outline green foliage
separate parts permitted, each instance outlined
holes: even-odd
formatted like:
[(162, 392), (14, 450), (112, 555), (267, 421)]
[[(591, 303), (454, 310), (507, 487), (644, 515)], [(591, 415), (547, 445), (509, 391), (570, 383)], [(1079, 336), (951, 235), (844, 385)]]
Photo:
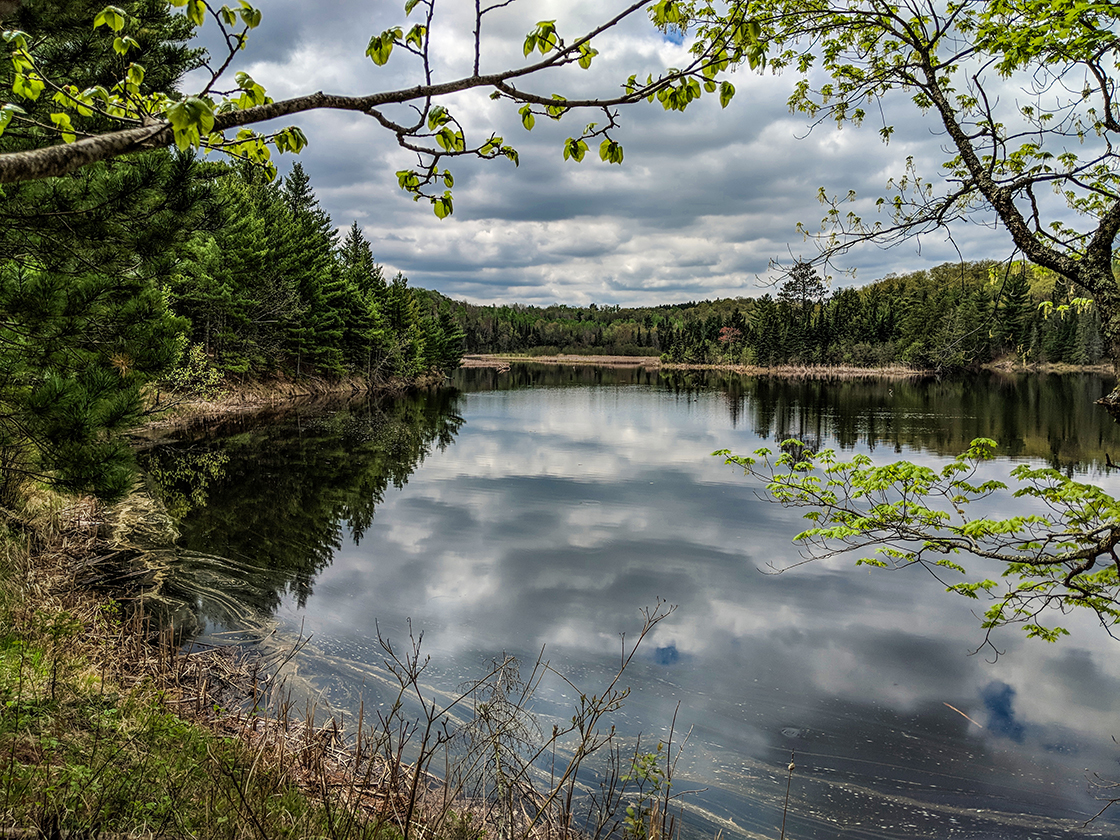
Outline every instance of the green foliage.
[[(958, 370), (1001, 357), (1015, 356), (1019, 361), (1092, 364), (1102, 359), (1103, 341), (1099, 306), (1077, 308), (1067, 303), (1065, 284), (1055, 284), (1054, 274), (1026, 265), (978, 261), (943, 265), (924, 271), (886, 278), (863, 287), (837, 289), (831, 292), (811, 265), (801, 263), (779, 289), (778, 295), (652, 307), (497, 306), (483, 307), (447, 302), (465, 336), (467, 352), (605, 353), (615, 355), (658, 355), (672, 363), (782, 365), (828, 364), (873, 367), (900, 364), (943, 371)], [(1057, 315), (1047, 318), (1038, 306), (1041, 297), (1052, 298)]]
[(221, 394), (221, 386), (224, 380), (222, 373), (212, 365), (202, 346), (195, 344), (184, 347), (178, 362), (162, 379), (162, 384), (184, 397), (211, 400), (219, 398)]
[(223, 169), (214, 186), (224, 207), (215, 230), (194, 237), (187, 258), (179, 265), (172, 288), (172, 307), (191, 321), (190, 336), (221, 372), (259, 376), (282, 372), (297, 376), (359, 375), (378, 382), (394, 377), (412, 378), (434, 368), (447, 370), (457, 366), (460, 355), (453, 324), (442, 322), (437, 312), (423, 312), (403, 277), (388, 286), (368, 242), (355, 222), (340, 246), (333, 221), (321, 208), (305, 171), (297, 164), (281, 186), (272, 183), (253, 168)]
[[(945, 142), (939, 173), (921, 173), (913, 157), (900, 160), (900, 171), (872, 203), (852, 191), (835, 195), (819, 190), (824, 212), (819, 225), (800, 226), (829, 261), (861, 243), (891, 244), (929, 232), (950, 229), (976, 213), (991, 213), (1011, 236), (1018, 254), (1081, 288), (1098, 305), (1104, 348), (1115, 359), (1120, 351), (1120, 286), (1112, 269), (1114, 244), (1120, 227), (1120, 175), (1112, 162), (1120, 118), (1115, 99), (1117, 45), (1114, 7), (1087, 0), (1052, 3), (1024, 0), (898, 3), (875, 0), (813, 3), (802, 0), (754, 0), (728, 11), (701, 0), (670, 3), (674, 20), (683, 22), (697, 38), (697, 47), (715, 51), (739, 29), (756, 27), (768, 68), (794, 77), (788, 107), (815, 122), (831, 121), (841, 128), (875, 120), (882, 142), (889, 143), (895, 132), (886, 115), (899, 112), (890, 102), (912, 103)], [(950, 347), (916, 343), (902, 354), (927, 361), (948, 354), (954, 359), (975, 358), (967, 320), (983, 303), (977, 299), (959, 308), (960, 322), (949, 329)], [(1048, 209), (1037, 196), (1054, 191), (1072, 212)], [(1018, 89), (1015, 98), (998, 95), (1007, 83)]]
[[(392, 840), (400, 835), (389, 825), (352, 818), (334, 798), (302, 794), (289, 775), (238, 739), (220, 736), (179, 716), (148, 674), (127, 682), (113, 678), (118, 667), (128, 668), (128, 655), (99, 649), (98, 645), (134, 646), (127, 635), (138, 631), (121, 625), (118, 615), (107, 611), (80, 622), (66, 612), (43, 612), (13, 621), (7, 615), (0, 623), (0, 750), (6, 758), (0, 768), (0, 801), (7, 823), (17, 831), (54, 836), (157, 836), (170, 834), (214, 840), (243, 837), (253, 833), (279, 838), (326, 836)], [(166, 671), (158, 675), (163, 684), (176, 682)]]
[(1020, 623), (1028, 636), (1053, 641), (1067, 632), (1062, 626), (1043, 624), (1044, 616), (1080, 608), (1090, 610), (1106, 629), (1120, 621), (1120, 502), (1094, 485), (1078, 482), (1058, 470), (1020, 465), (1010, 475), (1017, 482), (1014, 498), (1036, 500), (1031, 512), (1000, 519), (973, 515), (969, 507), (1009, 490), (1003, 481), (980, 479), (981, 465), (994, 457), (996, 441), (977, 437), (968, 450), (939, 470), (903, 461), (878, 466), (865, 454), (841, 462), (831, 449), (815, 453), (796, 440), (783, 441), (780, 456), (763, 447), (750, 456), (736, 456), (725, 450), (714, 453), (766, 482), (768, 496), (784, 506), (803, 509), (812, 526), (794, 537), (809, 559), (874, 548), (856, 564), (887, 568), (921, 565), (939, 577), (946, 572), (969, 575), (962, 555), (997, 561), (1002, 565), (1001, 581), (982, 578), (947, 584), (947, 590), (971, 599), (986, 598), (989, 602), (981, 624), (987, 630)]
[[(48, 477), (62, 487), (114, 497), (132, 482), (132, 456), (119, 435), (142, 416), (144, 386), (170, 368), (179, 356), (184, 322), (172, 314), (164, 291), (186, 235), (206, 223), (211, 208), (202, 172), (192, 159), (158, 151), (131, 158), (115, 167), (93, 166), (78, 176), (7, 186), (0, 214), (0, 365), (6, 372), (0, 391), (0, 496), (9, 501), (27, 478)], [(69, 126), (74, 98), (101, 104), (84, 115), (82, 125), (96, 124), (108, 93), (127, 69), (119, 49), (91, 29), (95, 5), (78, 1), (60, 4), (26, 3), (4, 21), (22, 34), (8, 40), (18, 48), (27, 38), (35, 43), (37, 69), (63, 87), (52, 96), (22, 103), (26, 118), (10, 124), (0, 141), (1, 152), (35, 147), (54, 135), (45, 125)], [(101, 10), (102, 31), (128, 32), (128, 66), (139, 96), (153, 86), (170, 90), (181, 74), (197, 66), (199, 54), (182, 45), (191, 29), (158, 0), (140, 0)], [(15, 84), (28, 67), (16, 61), (8, 70), (0, 65), (0, 85)]]
[[(245, 0), (233, 7), (204, 0), (145, 0), (166, 12), (169, 6), (185, 9), (177, 19), (188, 33), (205, 24), (218, 27), (212, 43), (221, 44), (223, 53), (209, 61), (201, 89), (188, 96), (145, 80), (146, 65), (142, 64), (144, 23), (132, 4), (86, 9), (86, 33), (118, 58), (111, 80), (85, 89), (60, 83), (45, 60), (39, 44), (17, 28), (6, 34), (14, 69), (9, 85), (16, 97), (34, 104), (46, 90), (53, 93), (50, 123), (15, 107), (0, 111), (0, 134), (13, 121), (36, 132), (39, 147), (61, 137), (66, 144), (86, 136), (111, 135), (128, 143), (86, 144), (83, 156), (53, 149), (46, 162), (39, 156), (8, 157), (5, 179), (21, 180), (68, 172), (90, 159), (109, 159), (133, 148), (137, 131), (147, 131), (138, 141), (165, 145), (169, 139), (180, 150), (215, 150), (258, 165), (274, 179), (273, 151), (298, 153), (307, 141), (298, 127), (260, 133), (249, 126), (293, 113), (327, 107), (369, 114), (420, 157), (419, 169), (398, 173), (400, 188), (429, 201), (436, 216), (445, 219), (454, 209), (450, 171), (440, 165), (444, 158), (468, 155), (490, 160), (501, 157), (518, 164), (518, 152), (493, 136), (479, 144), (438, 102), (440, 97), (475, 88), (491, 88), (490, 99), (512, 101), (519, 108), (524, 128), (532, 130), (537, 113), (557, 120), (574, 110), (592, 109), (608, 114), (608, 126), (589, 125), (581, 136), (570, 138), (563, 146), (564, 157), (582, 161), (592, 139), (600, 142), (600, 159), (608, 163), (622, 163), (622, 147), (609, 133), (617, 127), (615, 108), (648, 99), (678, 112), (705, 94), (717, 94), (724, 108), (735, 94), (733, 84), (720, 78), (744, 60), (754, 68), (764, 64), (761, 27), (755, 22), (734, 22), (719, 36), (705, 26), (683, 68), (670, 68), (640, 84), (632, 75), (616, 95), (570, 101), (557, 92), (548, 99), (527, 91), (521, 83), (570, 65), (588, 71), (599, 53), (591, 41), (644, 10), (636, 3), (585, 34), (566, 41), (556, 20), (541, 20), (524, 36), (523, 65), (481, 74), (483, 29), (509, 2), (477, 9), (473, 75), (445, 81), (433, 80), (430, 68), (441, 63), (432, 50), (431, 28), (436, 17), (434, 0), (405, 0), (405, 16), (424, 5), (424, 20), (409, 27), (391, 26), (369, 38), (364, 54), (379, 68), (401, 52), (421, 62), (423, 82), (369, 96), (302, 96), (276, 104), (261, 85), (243, 72), (234, 73), (236, 89), (220, 83), (261, 21), (262, 12)], [(648, 9), (654, 25), (686, 35), (689, 26), (682, 4), (661, 2)], [(379, 110), (393, 104), (415, 107), (422, 118), (414, 124), (397, 124)]]
[[(373, 379), (417, 375), (436, 365), (453, 366), (459, 359), (436, 313), (408, 326), (413, 355), (396, 368), (395, 339), (381, 328), (384, 282), (370, 252), (350, 268), (337, 252), (335, 226), (319, 206), (305, 174), (297, 166), (282, 187), (271, 183), (262, 168), (201, 164), (190, 155), (157, 150), (65, 177), (6, 186), (0, 217), (0, 369), (0, 503), (10, 503), (29, 479), (45, 478), (64, 488), (112, 497), (127, 491), (134, 479), (133, 458), (122, 433), (143, 419), (152, 382), (197, 396), (213, 392), (221, 376), (232, 373), (361, 374)], [(80, 1), (64, 4), (25, 3), (10, 22), (20, 27), (11, 44), (35, 40), (40, 70), (101, 102), (124, 68), (124, 58), (89, 26), (97, 10)], [(199, 54), (182, 46), (193, 27), (157, 0), (140, 0), (102, 11), (100, 31), (130, 32), (129, 73), (146, 63), (139, 95), (151, 84), (170, 91), (181, 74), (197, 66)], [(58, 103), (24, 103), (31, 122), (10, 123), (0, 140), (0, 151), (34, 147), (50, 136), (39, 123), (50, 117)], [(260, 103), (266, 95), (248, 74), (237, 74), (240, 95)], [(185, 131), (197, 123), (191, 108), (206, 117), (207, 109), (187, 98), (178, 101)], [(27, 69), (17, 62), (1, 72), (8, 81)], [(297, 131), (282, 142), (297, 147), (304, 141)]]
[(631, 770), (620, 778), (624, 782), (636, 782), (635, 801), (626, 807), (623, 823), (625, 835), (636, 840), (644, 840), (651, 835), (650, 824), (655, 818), (655, 804), (668, 795), (671, 782), (663, 765), (665, 744), (659, 741), (654, 752), (636, 752), (631, 762)]

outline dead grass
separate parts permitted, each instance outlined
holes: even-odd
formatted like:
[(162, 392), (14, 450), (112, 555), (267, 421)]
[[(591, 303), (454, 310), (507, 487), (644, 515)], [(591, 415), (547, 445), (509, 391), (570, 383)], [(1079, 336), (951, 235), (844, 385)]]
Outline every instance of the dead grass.
[(445, 380), (444, 374), (433, 373), (410, 381), (395, 379), (373, 382), (363, 377), (350, 377), (339, 379), (276, 377), (264, 380), (229, 380), (221, 385), (211, 399), (186, 398), (171, 392), (152, 392), (149, 401), (149, 420), (133, 436), (142, 439), (157, 438), (171, 431), (186, 429), (249, 417), (259, 417), (263, 420), (281, 415), (296, 408), (314, 406), (341, 408), (348, 403), (367, 399), (371, 394), (400, 395), (411, 390), (427, 388)]
[(514, 354), (478, 354), (463, 357), (459, 367), (467, 368), (508, 369), (510, 362), (523, 362), (545, 364), (576, 365), (592, 365), (606, 367), (632, 367), (655, 368), (663, 366), (657, 356), (591, 356), (575, 355), (533, 356)]
[[(420, 678), (427, 662), (416, 639), (399, 652), (383, 641), (387, 670), (400, 689), (396, 701), (350, 729), (310, 707), (296, 711), (283, 688), (284, 663), (299, 650), (289, 650), (278, 664), (234, 646), (180, 645), (172, 629), (156, 624), (144, 610), (148, 555), (162, 556), (168, 536), (159, 502), (141, 493), (113, 511), (87, 500), (69, 504), (45, 494), (30, 501), (20, 530), (9, 529), (0, 543), (5, 573), (0, 582), (0, 837), (191, 837), (200, 840), (309, 838), (391, 840), (481, 840), (487, 834), (524, 840), (603, 840), (623, 830), (623, 808), (634, 794), (624, 753), (601, 723), (627, 696), (617, 682), (641, 639), (673, 609), (661, 603), (645, 613), (645, 627), (624, 654), (623, 666), (605, 689), (578, 707), (571, 726), (555, 727), (534, 750), (557, 759), (557, 745), (578, 736), (578, 746), (555, 784), (533, 782), (533, 758), (522, 765), (501, 731), (476, 745), (481, 757), (502, 753), (498, 799), (458, 771), (438, 776), (428, 768), (450, 745), (447, 710), (427, 703)], [(493, 725), (497, 707), (512, 721), (528, 714), (524, 704), (541, 672), (535, 669), (519, 702), (503, 693), (518, 682), (515, 661), (506, 658), (452, 704), (471, 705)], [(590, 833), (574, 830), (580, 762), (601, 749), (611, 769), (607, 799), (598, 799)], [(670, 795), (666, 784), (664, 799), (649, 819), (663, 828)], [(404, 710), (420, 700), (420, 718), (410, 718)]]
[(785, 365), (770, 367), (739, 365), (664, 363), (657, 356), (585, 356), (579, 355), (533, 356), (513, 354), (479, 355), (464, 356), (461, 367), (470, 368), (508, 369), (511, 362), (570, 365), (590, 365), (606, 367), (635, 367), (666, 370), (707, 370), (724, 371), (748, 375), (811, 379), (918, 378), (931, 375), (931, 372), (899, 365), (879, 368), (867, 368), (848, 366)]

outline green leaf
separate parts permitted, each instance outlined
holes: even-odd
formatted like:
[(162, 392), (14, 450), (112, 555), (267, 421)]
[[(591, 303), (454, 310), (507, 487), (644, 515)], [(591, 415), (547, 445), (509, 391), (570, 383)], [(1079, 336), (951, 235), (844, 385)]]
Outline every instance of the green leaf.
[(15, 49), (27, 52), (29, 45), (27, 34), (21, 30), (4, 30), (1, 36), (6, 43), (12, 44), (14, 42)]
[(51, 113), (51, 119), (56, 128), (62, 135), (64, 142), (69, 143), (74, 142), (76, 138), (71, 121), (70, 115), (66, 113)]
[(444, 125), (449, 122), (451, 118), (445, 107), (440, 105), (436, 105), (431, 108), (428, 115), (427, 123), (430, 130), (434, 130)]
[(436, 135), (436, 142), (446, 151), (454, 153), (465, 151), (465, 140), (462, 132), (456, 131), (448, 127), (443, 127)]
[(444, 196), (440, 197), (433, 197), (431, 201), (435, 215), (439, 218), (443, 219), (451, 215), (453, 211), (453, 206), (452, 197), (450, 192), (445, 192)]
[(204, 0), (188, 0), (186, 7), (186, 16), (188, 20), (196, 26), (202, 26), (205, 20), (206, 8)]
[(254, 29), (260, 25), (263, 15), (261, 11), (253, 6), (245, 0), (240, 0), (240, 7), (238, 12), (245, 26), (249, 29)]
[(118, 33), (124, 28), (127, 16), (123, 10), (118, 7), (109, 5), (95, 16), (93, 27), (96, 29), (103, 25), (108, 27), (112, 31)]
[(598, 51), (590, 47), (590, 42), (584, 42), (579, 48), (580, 56), (578, 60), (579, 66), (583, 69), (588, 69), (591, 65), (593, 57), (598, 55)]
[(535, 124), (535, 117), (532, 112), (531, 105), (526, 104), (519, 110), (524, 128), (527, 130), (532, 130)]
[(543, 55), (561, 45), (555, 30), (555, 20), (538, 22), (535, 29), (526, 35), (522, 52), (526, 58), (536, 49)]
[(37, 73), (18, 73), (14, 76), (12, 89), (15, 94), (24, 98), (32, 100), (36, 100), (45, 87), (45, 83)]
[(181, 150), (198, 146), (201, 141), (201, 136), (210, 133), (214, 124), (213, 104), (198, 97), (188, 97), (173, 104), (165, 111), (165, 115), (172, 126), (176, 145)]
[(719, 96), (721, 108), (726, 108), (735, 94), (735, 87), (728, 81), (724, 81), (720, 83), (720, 89)]
[(126, 80), (131, 85), (138, 86), (142, 84), (145, 77), (146, 71), (143, 65), (133, 62), (129, 66), (126, 72)]
[(659, 27), (663, 28), (680, 22), (680, 12), (675, 0), (661, 0), (650, 9), (651, 17), (654, 23)]
[(424, 25), (416, 24), (409, 32), (405, 38), (405, 44), (412, 44), (417, 50), (422, 49), (424, 39), (428, 31)]
[(26, 114), (25, 110), (11, 103), (0, 107), (0, 136), (2, 134), (16, 114)]
[(621, 145), (608, 138), (601, 143), (599, 152), (601, 160), (611, 163), (621, 164), (623, 160), (623, 150)]
[(581, 139), (569, 138), (564, 142), (563, 153), (564, 160), (571, 158), (577, 162), (581, 162), (588, 149), (586, 142)]
[(113, 46), (114, 51), (120, 56), (124, 56), (132, 49), (139, 49), (139, 44), (135, 39), (130, 36), (119, 36), (114, 39)]
[(404, 5), (404, 9), (406, 16), (411, 14), (411, 13), (420, 2), (420, 0), (406, 0)]
[(381, 66), (387, 63), (394, 47), (396, 40), (402, 36), (402, 30), (397, 28), (387, 30), (379, 35), (373, 36), (370, 40), (365, 53), (376, 65)]
[(274, 140), (277, 150), (282, 153), (289, 151), (298, 155), (307, 144), (306, 137), (300, 128), (293, 126), (278, 133)]
[(564, 97), (558, 94), (553, 94), (552, 98), (556, 104), (552, 105), (546, 106), (546, 112), (549, 117), (555, 120), (559, 120), (568, 110), (567, 106), (564, 104), (566, 101)]

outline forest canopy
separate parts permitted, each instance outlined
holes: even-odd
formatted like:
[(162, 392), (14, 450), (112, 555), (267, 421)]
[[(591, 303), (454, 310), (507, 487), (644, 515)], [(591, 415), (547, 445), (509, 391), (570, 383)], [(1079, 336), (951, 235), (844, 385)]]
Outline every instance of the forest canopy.
[[(357, 225), (340, 242), (335, 223), (320, 207), (305, 173), (297, 165), (282, 183), (272, 183), (258, 167), (201, 162), (190, 152), (155, 149), (112, 162), (88, 166), (69, 176), (7, 185), (0, 209), (0, 368), (6, 372), (0, 391), (0, 505), (10, 505), (28, 478), (47, 478), (60, 487), (112, 497), (128, 490), (134, 478), (133, 458), (123, 434), (154, 409), (152, 392), (167, 385), (189, 389), (228, 375), (357, 376), (376, 381), (455, 366), (459, 356), (458, 333), (403, 276), (387, 279)], [(53, 77), (82, 89), (115, 83), (122, 57), (90, 28), (91, 3), (27, 3), (14, 17), (37, 43), (39, 66)], [(131, 54), (149, 66), (139, 91), (173, 89), (184, 73), (200, 65), (202, 54), (185, 46), (193, 27), (159, 0), (136, 0), (123, 7), (143, 32)], [(0, 153), (36, 144), (35, 134), (7, 131), (0, 139)], [(48, 120), (53, 105), (43, 96), (26, 109), (35, 119)], [(9, 64), (0, 73), (11, 85), (15, 68)]]
[(562, 353), (658, 356), (669, 363), (760, 365), (843, 365), (873, 367), (904, 365), (926, 370), (951, 371), (1007, 358), (1018, 364), (1051, 363), (1094, 365), (1105, 359), (1099, 312), (1092, 306), (1070, 306), (1067, 287), (1052, 274), (1027, 263), (978, 262), (945, 264), (926, 270), (891, 276), (861, 287), (838, 288), (830, 292), (813, 268), (802, 263), (791, 278), (764, 296), (634, 308), (611, 306), (478, 306), (447, 300), (444, 304), (465, 336), (466, 353), (527, 352), (537, 355)]

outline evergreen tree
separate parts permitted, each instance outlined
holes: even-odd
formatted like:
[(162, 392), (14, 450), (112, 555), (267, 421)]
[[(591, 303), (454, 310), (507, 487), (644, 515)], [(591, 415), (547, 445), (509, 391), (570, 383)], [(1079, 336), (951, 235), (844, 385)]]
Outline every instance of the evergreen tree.
[(1011, 273), (1001, 295), (997, 312), (997, 341), (1003, 350), (1017, 353), (1028, 344), (1033, 308), (1030, 293), (1029, 281), (1024, 267), (1020, 265)]
[(284, 272), (297, 286), (301, 300), (306, 307), (306, 316), (291, 325), (290, 334), (296, 361), (296, 376), (304, 372), (304, 365), (321, 373), (340, 374), (344, 371), (342, 348), (344, 329), (341, 313), (346, 295), (345, 284), (334, 258), (336, 234), (329, 216), (320, 207), (301, 164), (296, 163), (285, 180), (281, 192), (288, 211), (283, 221), (284, 241), (287, 258), (284, 265)]
[(419, 306), (404, 276), (398, 273), (387, 289), (383, 313), (390, 332), (389, 356), (392, 374), (408, 377), (415, 376), (424, 370), (424, 335), (421, 323)]
[[(206, 225), (214, 213), (203, 169), (192, 158), (155, 150), (106, 165), (89, 166), (68, 177), (6, 186), (0, 212), (0, 367), (5, 375), (0, 384), (0, 503), (11, 503), (26, 477), (45, 477), (64, 487), (110, 497), (124, 492), (132, 480), (132, 456), (120, 434), (142, 416), (144, 385), (171, 367), (180, 353), (183, 322), (170, 313), (164, 291), (183, 255), (182, 246), (190, 231)], [(90, 20), (105, 5), (73, 0), (57, 3), (26, 3), (4, 20), (5, 28), (22, 28), (39, 46), (40, 65), (53, 79), (84, 89), (96, 85), (111, 86), (122, 76), (126, 62), (90, 30)], [(121, 3), (133, 22), (138, 47), (128, 58), (149, 68), (141, 92), (172, 88), (180, 75), (198, 64), (198, 54), (182, 46), (192, 29), (182, 16), (172, 15), (164, 2)], [(0, 137), (0, 151), (11, 151), (43, 144), (40, 129), (20, 123)], [(24, 105), (37, 120), (49, 125), (53, 101), (46, 95)], [(0, 85), (10, 90), (13, 69), (7, 64), (0, 68)]]

